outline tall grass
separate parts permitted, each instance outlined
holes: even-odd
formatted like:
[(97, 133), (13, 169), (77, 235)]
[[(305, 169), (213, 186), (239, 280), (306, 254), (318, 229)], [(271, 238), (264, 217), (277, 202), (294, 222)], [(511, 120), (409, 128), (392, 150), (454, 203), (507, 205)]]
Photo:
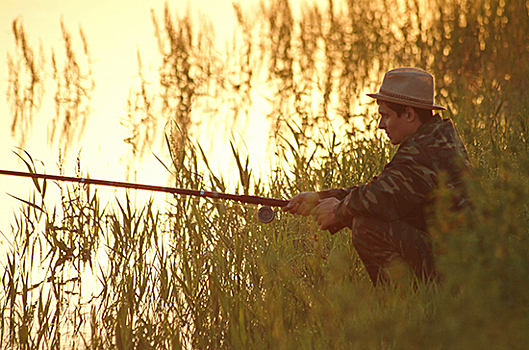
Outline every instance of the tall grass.
[[(362, 102), (362, 89), (375, 90), (385, 70), (402, 65), (418, 66), (432, 71), (437, 76), (438, 102), (449, 107), (445, 115), (454, 119), (465, 140), (476, 171), (469, 183), (475, 209), (456, 215), (446, 210), (441, 199), (430, 224), (444, 284), (408, 289), (405, 279), (396, 287), (373, 289), (355, 252), (347, 229), (333, 236), (318, 229), (311, 220), (278, 212), (275, 222), (265, 225), (255, 219), (257, 207), (225, 201), (176, 196), (166, 198), (166, 206), (133, 202), (128, 195), (102, 205), (96, 188), (34, 181), (30, 197), (20, 199), (20, 210), (14, 219), (0, 297), (1, 348), (206, 349), (342, 349), (487, 349), (524, 348), (528, 346), (529, 306), (528, 294), (529, 162), (527, 140), (529, 49), (523, 33), (529, 32), (528, 4), (520, 0), (398, 2), (399, 6), (383, 1), (329, 1), (327, 6), (303, 6), (301, 18), (295, 19), (287, 1), (262, 2), (257, 12), (235, 5), (240, 30), (224, 62), (212, 46), (212, 32), (198, 32), (188, 17), (174, 19), (167, 6), (161, 21), (153, 14), (162, 60), (160, 71), (161, 94), (149, 93), (145, 79), (129, 100), (131, 139), (137, 155), (157, 137), (137, 131), (163, 124), (167, 155), (166, 167), (175, 187), (223, 191), (231, 188), (222, 175), (212, 170), (210, 156), (193, 138), (205, 112), (219, 110), (227, 105), (233, 119), (250, 111), (254, 91), (265, 85), (270, 104), (272, 166), (264, 176), (251, 167), (251, 157), (232, 144), (232, 154), (240, 177), (232, 191), (286, 199), (300, 191), (349, 186), (367, 181), (380, 171), (395, 151), (375, 129), (376, 119), (373, 105), (354, 107)], [(38, 171), (40, 166), (28, 153), (19, 152), (29, 171)], [(49, 199), (50, 188), (59, 186), (60, 200)], [(80, 160), (75, 171), (81, 175)]]

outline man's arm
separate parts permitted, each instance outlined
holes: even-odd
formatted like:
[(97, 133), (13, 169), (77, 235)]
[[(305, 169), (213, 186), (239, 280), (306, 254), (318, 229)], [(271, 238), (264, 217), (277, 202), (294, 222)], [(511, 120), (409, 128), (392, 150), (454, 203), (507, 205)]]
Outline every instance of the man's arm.
[(338, 219), (335, 215), (335, 208), (341, 201), (334, 197), (324, 199), (320, 200), (318, 205), (314, 208), (313, 213), (314, 219), (319, 226), (323, 230), (329, 230), (331, 234), (334, 234), (348, 226), (348, 225), (338, 220)]
[(335, 198), (339, 200), (343, 200), (351, 191), (351, 190), (357, 186), (353, 187), (337, 189), (329, 189), (317, 192), (319, 196), (320, 199), (333, 198)]
[(300, 215), (306, 216), (311, 215), (313, 210), (317, 205), (320, 198), (317, 192), (303, 192), (294, 196), (289, 202), (286, 206), (284, 206), (282, 210), (290, 213)]
[(436, 173), (432, 166), (432, 159), (414, 143), (409, 143), (401, 146), (391, 162), (387, 164), (383, 171), (378, 176), (368, 183), (352, 189), (350, 193), (336, 206), (335, 213), (339, 221), (346, 222), (351, 222), (355, 216), (362, 215), (374, 216), (384, 221), (391, 221), (400, 219), (414, 212), (422, 211), (429, 194), (435, 186)]
[(292, 198), (288, 204), (282, 210), (292, 214), (296, 214), (305, 216), (312, 215), (322, 230), (328, 230), (333, 235), (348, 225), (337, 220), (334, 214), (334, 209), (340, 201), (336, 198), (332, 197), (321, 199), (319, 192), (302, 192)]
[(335, 198), (341, 200), (345, 198), (350, 192), (353, 187), (349, 188), (337, 189), (331, 189), (315, 192), (302, 192), (292, 197), (288, 205), (282, 208), (285, 211), (294, 214), (306, 216), (311, 215), (313, 210), (318, 205), (320, 200), (330, 198)]

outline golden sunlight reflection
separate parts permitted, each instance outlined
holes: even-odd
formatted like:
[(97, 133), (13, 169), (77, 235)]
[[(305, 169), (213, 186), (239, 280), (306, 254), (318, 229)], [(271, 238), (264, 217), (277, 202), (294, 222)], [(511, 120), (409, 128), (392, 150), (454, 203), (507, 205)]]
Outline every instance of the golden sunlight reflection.
[[(12, 26), (14, 19), (23, 25), (30, 45), (38, 51), (39, 45), (47, 65), (54, 53), (60, 67), (64, 51), (61, 30), (61, 21), (70, 34), (74, 52), (83, 52), (79, 32), (81, 27), (91, 52), (88, 57), (77, 56), (80, 62), (90, 61), (95, 86), (89, 104), (90, 108), (82, 139), (69, 139), (67, 152), (56, 143), (48, 144), (51, 130), (50, 121), (56, 113), (53, 96), (56, 87), (49, 83), (52, 73), (47, 69), (44, 73), (47, 83), (41, 106), (33, 118), (32, 128), (25, 133), (23, 148), (38, 162), (37, 170), (51, 174), (59, 174), (59, 157), (63, 156), (64, 174), (70, 176), (75, 175), (76, 159), (80, 158), (82, 175), (100, 179), (167, 185), (169, 174), (157, 158), (164, 160), (165, 144), (160, 142), (152, 146), (140, 160), (131, 158), (131, 146), (124, 142), (130, 133), (122, 124), (126, 113), (126, 103), (131, 87), (138, 78), (138, 50), (141, 54), (142, 74), (156, 76), (160, 58), (155, 37), (151, 11), (155, 16), (162, 17), (166, 3), (172, 13), (180, 16), (189, 11), (198, 24), (205, 19), (212, 21), (219, 47), (224, 47), (233, 37), (236, 21), (232, 0), (199, 0), (187, 1), (145, 0), (109, 1), (53, 0), (44, 2), (33, 0), (7, 0), (0, 3), (0, 44), (1, 55), (3, 62), (0, 77), (3, 97), (0, 101), (2, 114), (1, 143), (1, 168), (26, 171), (26, 167), (13, 152), (17, 152), (18, 141), (11, 132), (11, 117), (10, 108), (5, 97), (8, 79), (7, 57), (14, 54), (15, 48)], [(247, 118), (243, 116), (228, 122), (222, 108), (200, 121), (192, 137), (204, 148), (213, 172), (231, 186), (239, 181), (230, 146), (231, 141), (242, 152), (250, 156), (250, 165), (254, 172), (270, 170), (270, 154), (275, 152), (267, 147), (270, 135), (266, 115), (270, 109), (264, 92), (252, 94), (252, 106)], [(21, 203), (7, 194), (26, 199), (33, 186), (31, 180), (2, 176), (0, 182), (0, 246), (7, 244), (14, 211)], [(99, 188), (103, 203), (114, 196), (125, 194), (121, 189)], [(154, 194), (133, 192), (132, 198), (144, 200)], [(301, 0), (291, 2), (293, 13), (297, 16)], [(258, 5), (260, 1), (243, 1), (243, 9)], [(50, 191), (59, 193), (52, 184)]]
[[(0, 72), (2, 91), (0, 106), (2, 112), (1, 147), (2, 169), (26, 171), (26, 166), (14, 153), (24, 154), (18, 147), (18, 140), (11, 132), (12, 118), (6, 96), (8, 81), (7, 57), (16, 51), (11, 25), (15, 19), (23, 25), (31, 47), (38, 49), (40, 45), (48, 66), (53, 49), (59, 67), (65, 63), (60, 61), (64, 54), (64, 44), (62, 40), (61, 21), (70, 34), (75, 53), (83, 53), (78, 31), (81, 26), (88, 43), (95, 87), (89, 103), (90, 109), (82, 139), (68, 139), (67, 152), (56, 143), (49, 144), (51, 128), (50, 122), (56, 114), (53, 95), (56, 87), (49, 83), (45, 87), (43, 103), (33, 118), (33, 127), (25, 133), (23, 149), (35, 160), (38, 173), (59, 174), (59, 163), (61, 156), (64, 175), (75, 176), (79, 156), (81, 176), (107, 180), (126, 181), (167, 186), (170, 175), (156, 157), (168, 162), (166, 146), (160, 141), (147, 150), (141, 159), (132, 159), (130, 145), (124, 142), (131, 132), (123, 125), (130, 89), (138, 80), (138, 60), (137, 51), (141, 52), (142, 73), (147, 79), (156, 80), (160, 57), (154, 33), (151, 11), (157, 16), (163, 17), (165, 0), (90, 1), (52, 0), (45, 3), (34, 0), (7, 0), (0, 3), (0, 46), (3, 68)], [(221, 115), (213, 116), (214, 121), (199, 120), (198, 131), (191, 137), (200, 143), (207, 155), (212, 170), (229, 184), (238, 182), (238, 173), (233, 171), (230, 139), (240, 149), (251, 154), (252, 168), (266, 168), (268, 129), (262, 108), (266, 107), (261, 97), (256, 96), (250, 119), (239, 118), (231, 125), (221, 125), (226, 118)], [(25, 200), (34, 188), (32, 179), (1, 176), (0, 184), (0, 266), (6, 266), (6, 251), (12, 248), (11, 226), (16, 225), (15, 216), (22, 204), (10, 194)], [(198, 22), (206, 18), (213, 22), (219, 45), (231, 38), (236, 22), (231, 0), (204, 0), (182, 1), (167, 1), (170, 11), (181, 17), (188, 10)], [(127, 194), (139, 205), (152, 197), (159, 206), (165, 205), (166, 194), (97, 187), (103, 205), (107, 203), (111, 210), (118, 210), (114, 197), (121, 199)], [(97, 291), (98, 282), (94, 274), (84, 272), (81, 296), (87, 300)], [(58, 188), (49, 180), (46, 205), (60, 207), (60, 193)], [(97, 265), (102, 267), (109, 262), (101, 248), (94, 257)], [(46, 70), (44, 79), (49, 82), (53, 72)], [(37, 281), (42, 270), (30, 278)], [(86, 63), (83, 56), (78, 55), (79, 62)]]
[[(73, 44), (79, 46), (78, 28), (82, 27), (90, 48), (93, 64), (93, 76), (96, 84), (91, 103), (91, 110), (82, 140), (70, 140), (70, 151), (65, 160), (65, 174), (73, 175), (77, 153), (81, 155), (81, 170), (93, 177), (121, 180), (126, 176), (127, 156), (130, 147), (122, 141), (127, 137), (127, 130), (119, 123), (125, 112), (125, 105), (129, 89), (137, 74), (137, 50), (141, 51), (144, 68), (156, 70), (157, 51), (150, 11), (163, 12), (165, 0), (147, 1), (67, 1), (55, 0), (44, 3), (30, 0), (7, 0), (0, 4), (1, 27), (0, 36), (3, 63), (0, 75), (3, 96), (0, 100), (0, 108), (2, 112), (2, 168), (26, 170), (24, 166), (13, 153), (17, 145), (11, 134), (11, 117), (5, 97), (7, 82), (6, 56), (14, 52), (14, 40), (10, 25), (16, 18), (23, 24), (31, 46), (42, 45), (45, 56), (49, 58), (52, 49), (60, 56), (63, 49), (60, 24), (62, 20), (71, 33)], [(45, 172), (57, 174), (58, 170), (56, 165), (60, 153), (57, 145), (48, 146), (49, 121), (55, 110), (50, 95), (55, 90), (53, 86), (46, 91), (45, 103), (34, 119), (34, 125), (24, 147), (33, 157), (45, 163)], [(181, 15), (188, 9), (197, 14), (202, 13), (213, 21), (219, 38), (226, 38), (233, 29), (235, 21), (230, 1), (209, 1), (199, 0), (188, 4), (184, 1), (168, 2), (169, 7)], [(24, 198), (31, 188), (31, 180), (2, 177), (0, 184), (1, 201), (0, 230), (7, 233), (12, 216), (12, 206), (18, 207), (17, 201), (6, 195), (6, 192)], [(158, 162), (147, 156), (146, 163), (137, 169), (133, 180), (165, 185), (167, 180), (167, 173)]]

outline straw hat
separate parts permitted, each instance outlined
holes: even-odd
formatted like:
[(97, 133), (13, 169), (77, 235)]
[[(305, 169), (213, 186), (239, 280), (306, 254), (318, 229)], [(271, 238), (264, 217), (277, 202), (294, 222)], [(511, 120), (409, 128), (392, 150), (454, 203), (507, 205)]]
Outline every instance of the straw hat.
[(366, 94), (369, 96), (378, 100), (396, 103), (412, 107), (434, 110), (445, 110), (447, 108), (434, 104), (434, 79), (432, 75), (423, 70), (415, 68), (398, 68), (388, 71), (385, 75), (382, 84), (378, 93)]

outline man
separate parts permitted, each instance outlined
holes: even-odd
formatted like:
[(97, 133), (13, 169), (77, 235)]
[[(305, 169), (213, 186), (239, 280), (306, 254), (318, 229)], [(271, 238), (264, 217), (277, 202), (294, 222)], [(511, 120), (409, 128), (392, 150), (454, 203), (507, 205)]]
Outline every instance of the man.
[(403, 260), (412, 270), (419, 281), (437, 281), (439, 277), (435, 267), (432, 245), (427, 229), (428, 208), (434, 203), (433, 192), (442, 182), (453, 194), (453, 209), (457, 210), (467, 205), (463, 175), (472, 169), (466, 150), (458, 133), (449, 119), (443, 119), (433, 110), (446, 110), (434, 103), (434, 77), (430, 74), (417, 68), (397, 68), (386, 73), (380, 91), (369, 96), (376, 99), (380, 116), (379, 128), (385, 131), (392, 144), (399, 145), (397, 152), (381, 173), (369, 183), (343, 189), (332, 189), (319, 192), (305, 192), (294, 196), (284, 210), (293, 214), (312, 215), (321, 229), (351, 228), (354, 245), (374, 285), (389, 282), (386, 270), (395, 260)]

